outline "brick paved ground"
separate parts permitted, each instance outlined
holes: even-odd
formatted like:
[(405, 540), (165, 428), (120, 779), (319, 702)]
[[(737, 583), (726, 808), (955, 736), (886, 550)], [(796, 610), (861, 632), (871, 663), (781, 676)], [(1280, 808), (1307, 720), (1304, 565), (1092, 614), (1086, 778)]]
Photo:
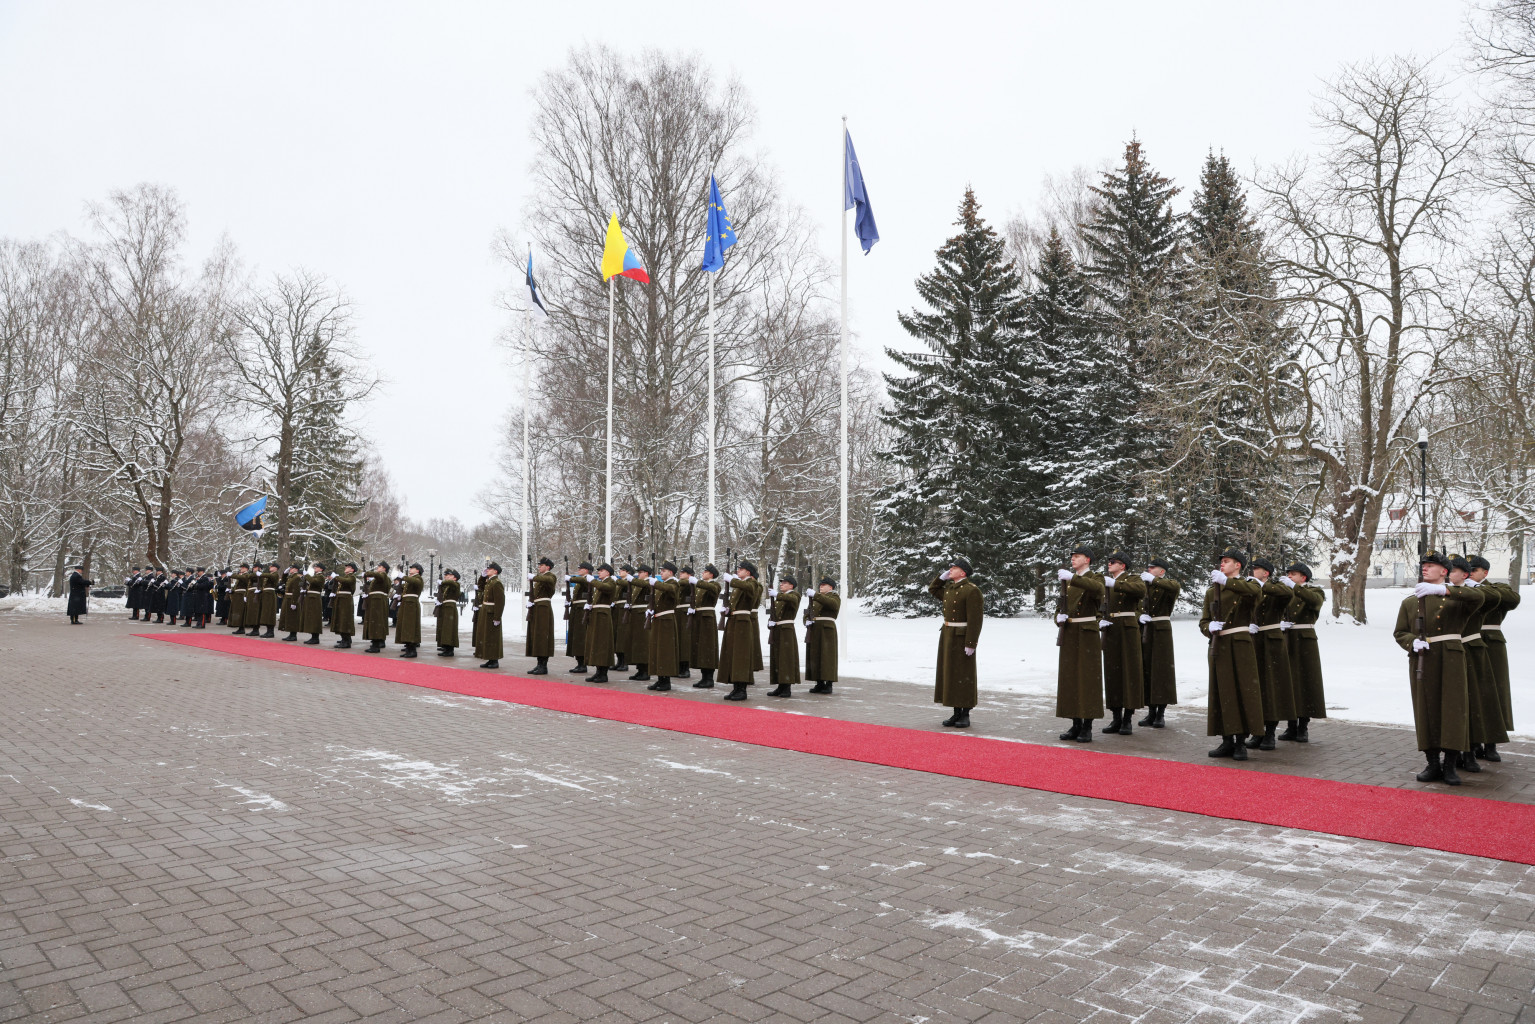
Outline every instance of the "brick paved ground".
[[(182, 649), (128, 637), (128, 624), (97, 616), (82, 629), (33, 616), (0, 615), (0, 671), (8, 723), (0, 741), (0, 1020), (1081, 1021), (1535, 1021), (1535, 868), (1081, 799), (754, 747)], [(934, 709), (901, 684), (847, 684), (830, 712), (931, 725)], [(1351, 769), (1361, 743), (1395, 751), (1410, 735), (1329, 723), (1306, 753), (1318, 774)], [(1046, 721), (1028, 701), (1006, 701), (987, 720), (991, 734), (1035, 739)], [(1181, 728), (1117, 741), (1179, 758), (1205, 740)], [(1510, 756), (1494, 796), (1527, 784), (1528, 760)]]

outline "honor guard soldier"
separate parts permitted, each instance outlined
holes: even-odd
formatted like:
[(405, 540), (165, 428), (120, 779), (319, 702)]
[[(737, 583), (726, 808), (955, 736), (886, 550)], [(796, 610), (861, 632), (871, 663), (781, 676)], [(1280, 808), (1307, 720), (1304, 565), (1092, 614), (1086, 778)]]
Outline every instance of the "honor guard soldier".
[(567, 656), (575, 659), (575, 666), (568, 671), (574, 674), (585, 674), (587, 670), (586, 654), (587, 644), (587, 619), (586, 610), (591, 599), (591, 587), (593, 580), (593, 568), (590, 562), (584, 561), (579, 564), (577, 574), (566, 576), (567, 598), (564, 614), (567, 624)]
[(395, 642), (404, 646), (399, 658), (418, 658), (417, 650), (421, 641), (421, 619), (420, 598), (424, 588), (423, 567), (416, 563), (412, 563), (407, 567), (405, 575), (399, 582), (400, 601), (396, 611), (395, 632)]
[(227, 625), (232, 609), (232, 603), (230, 595), (233, 585), (231, 569), (227, 566), (218, 572), (215, 587), (215, 611), (218, 625)]
[(706, 689), (714, 687), (714, 677), (719, 664), (719, 656), (716, 606), (721, 590), (717, 569), (712, 563), (706, 565), (693, 589), (693, 597), (689, 611), (691, 642), (689, 664), (700, 669), (700, 680), (692, 684), (693, 688)]
[(131, 572), (124, 578), (125, 605), (132, 613), (130, 619), (136, 621), (139, 617), (139, 598), (137, 590), (137, 586), (141, 573), (141, 567), (133, 566)]
[(1451, 562), (1442, 554), (1430, 550), (1420, 562), (1421, 581), (1401, 603), (1394, 632), (1395, 640), (1409, 655), (1409, 672), (1418, 747), (1425, 755), (1427, 765), (1416, 777), (1419, 782), (1443, 781), (1453, 787), (1462, 784), (1456, 768), (1460, 753), (1469, 748), (1469, 710), (1465, 648), (1461, 637), (1465, 620), (1482, 603), (1475, 589), (1448, 583)]
[(156, 571), (149, 584), (146, 591), (147, 604), (146, 621), (149, 614), (156, 614), (156, 623), (163, 623), (166, 607), (169, 578), (167, 573), (162, 569)]
[(1285, 615), (1293, 596), (1293, 582), (1286, 576), (1276, 576), (1273, 562), (1262, 558), (1252, 561), (1251, 577), (1261, 589), (1249, 630), (1253, 636), (1265, 730), (1261, 736), (1251, 736), (1245, 741), (1249, 749), (1275, 750), (1277, 722), (1297, 720), (1293, 678), (1283, 626)]
[(308, 574), (303, 577), (299, 603), (298, 632), (310, 634), (308, 640), (303, 642), (307, 645), (319, 645), (321, 632), (324, 626), (324, 592), (326, 584), (326, 569), (321, 563), (311, 563)]
[(628, 667), (628, 654), (637, 648), (631, 647), (629, 621), (630, 591), (634, 570), (634, 566), (624, 564), (619, 567), (615, 577), (615, 592), (611, 614), (614, 628), (613, 647), (616, 663), (613, 667), (615, 671), (625, 671)]
[(838, 648), (837, 617), (840, 611), (840, 596), (835, 593), (835, 581), (828, 576), (819, 580), (816, 594), (812, 595), (806, 607), (805, 678), (814, 684), (809, 692), (815, 694), (831, 694), (838, 675)]
[(1485, 613), (1496, 608), (1499, 602), (1497, 592), (1491, 588), (1484, 588), (1473, 577), (1473, 567), (1466, 558), (1456, 557), (1451, 560), (1450, 583), (1474, 592), (1476, 606), (1469, 609), (1462, 627), (1462, 641), (1465, 652), (1469, 713), (1469, 747), (1460, 754), (1459, 767), (1462, 771), (1481, 772), (1476, 753), (1490, 746), (1507, 742), (1497, 690), (1481, 629)]
[(969, 578), (972, 571), (970, 563), (962, 558), (954, 558), (945, 571), (929, 582), (929, 593), (940, 602), (943, 616), (938, 643), (934, 697), (934, 702), (951, 708), (952, 715), (942, 723), (944, 727), (966, 728), (970, 726), (969, 714), (978, 702), (978, 685), (975, 655), (984, 616), (984, 601), (980, 590)]
[(481, 646), (480, 628), (482, 620), (479, 614), (479, 609), (487, 576), (486, 571), (482, 568), (477, 575), (470, 602), (471, 616), (471, 650), (477, 652)]
[(760, 651), (756, 650), (755, 611), (760, 601), (760, 583), (755, 579), (756, 567), (752, 562), (743, 560), (737, 565), (736, 576), (725, 593), (724, 618), (721, 624), (724, 634), (720, 652), (719, 680), (733, 687), (724, 700), (743, 701), (747, 699), (746, 688), (754, 684), (755, 666), (760, 663)]
[(660, 565), (660, 580), (653, 583), (650, 596), (649, 649), (646, 666), (656, 678), (647, 689), (655, 691), (671, 691), (671, 677), (679, 673), (677, 643), (677, 611), (680, 587), (675, 577), (676, 565), (668, 560)]
[(650, 681), (652, 677), (649, 671), (649, 640), (648, 631), (653, 585), (650, 566), (642, 564), (638, 568), (629, 584), (628, 639), (628, 653), (633, 661), (636, 671), (627, 678), (633, 681)]
[(171, 569), (170, 580), (167, 592), (166, 613), (169, 617), (170, 625), (179, 625), (178, 620), (183, 613), (183, 598), (185, 591), (185, 580), (182, 571), (178, 569)]
[(353, 562), (346, 562), (334, 582), (334, 593), (330, 623), (331, 631), (340, 638), (333, 646), (339, 649), (349, 649), (352, 645), (352, 638), (356, 631), (355, 597), (358, 586), (358, 566)]
[(282, 574), (278, 562), (271, 562), (262, 577), (262, 588), (260, 606), (260, 625), (265, 627), (265, 632), (261, 637), (269, 639), (274, 638), (282, 592)]
[(279, 616), (279, 626), (286, 635), (281, 639), (291, 642), (297, 641), (298, 637), (299, 602), (302, 583), (302, 575), (298, 565), (290, 565), (286, 571), (283, 584), (283, 598)]
[(245, 635), (245, 604), (249, 584), (248, 575), (249, 565), (242, 562), (233, 572), (231, 576), (229, 624), (233, 629), (233, 635)]
[(449, 568), (443, 570), (437, 593), (433, 612), (436, 623), (435, 640), (439, 657), (453, 657), (455, 649), (459, 642), (459, 615), (458, 600), (461, 595), (458, 571)]
[(1285, 577), (1293, 586), (1292, 596), (1281, 621), (1281, 631), (1285, 637), (1295, 702), (1296, 718), (1287, 722), (1287, 729), (1277, 737), (1281, 741), (1309, 742), (1309, 720), (1326, 717), (1326, 699), (1315, 625), (1323, 608), (1325, 596), (1321, 588), (1311, 584), (1311, 570), (1305, 563), (1295, 562), (1286, 568)]
[(477, 631), (476, 657), (485, 659), (479, 667), (492, 669), (499, 668), (499, 660), (503, 653), (502, 638), (502, 623), (505, 607), (505, 597), (504, 584), (500, 578), (501, 568), (496, 562), (489, 562), (486, 568), (480, 605), (478, 611), (479, 625)]
[(214, 576), (208, 573), (206, 567), (198, 567), (190, 589), (193, 594), (191, 622), (194, 628), (204, 629), (214, 610), (213, 594), (216, 583)]
[(765, 694), (772, 697), (790, 697), (793, 685), (800, 683), (800, 664), (798, 642), (794, 629), (795, 619), (801, 601), (796, 579), (786, 574), (778, 583), (779, 592), (774, 597), (768, 610), (769, 646), (769, 681), (774, 687)]
[(676, 575), (678, 587), (677, 609), (674, 617), (676, 621), (676, 639), (678, 667), (677, 679), (690, 679), (691, 640), (692, 625), (690, 611), (695, 588), (694, 575), (691, 565), (679, 569)]
[(1128, 574), (1129, 556), (1120, 550), (1106, 557), (1103, 580), (1106, 590), (1101, 609), (1107, 613), (1100, 621), (1106, 709), (1113, 714), (1111, 721), (1102, 731), (1106, 734), (1132, 735), (1133, 712), (1144, 705), (1144, 672), (1141, 662), (1142, 650), (1139, 619), (1142, 611), (1146, 590), (1145, 582)]
[(389, 608), (392, 586), (389, 563), (381, 561), (363, 579), (363, 639), (370, 641), (364, 653), (379, 653), (385, 648), (389, 631)]
[(1220, 568), (1211, 572), (1200, 621), (1200, 631), (1209, 638), (1210, 645), (1207, 735), (1223, 737), (1220, 745), (1209, 753), (1209, 757), (1248, 760), (1245, 737), (1261, 732), (1263, 725), (1262, 703), (1251, 620), (1262, 586), (1239, 576), (1246, 563), (1246, 555), (1230, 547), (1221, 555)]
[(1146, 588), (1143, 611), (1138, 618), (1141, 625), (1142, 658), (1148, 715), (1137, 724), (1157, 728), (1165, 728), (1165, 709), (1168, 704), (1177, 703), (1175, 657), (1171, 617), (1181, 590), (1180, 582), (1169, 575), (1169, 564), (1163, 559), (1157, 558), (1150, 561), (1140, 577)]
[[(1511, 690), (1506, 640), (1502, 628), (1505, 615), (1520, 604), (1520, 593), (1507, 582), (1495, 583), (1486, 580), (1491, 566), (1484, 557), (1478, 555), (1467, 560), (1472, 567), (1471, 577), (1483, 587), (1495, 591), (1498, 597), (1498, 605), (1484, 614), (1481, 635), (1485, 643), (1505, 733), (1512, 733), (1515, 728), (1511, 700)], [(1502, 761), (1495, 744), (1487, 743), (1476, 753), (1481, 759), (1496, 762)]]
[(1097, 613), (1107, 593), (1102, 577), (1091, 571), (1092, 549), (1080, 545), (1069, 555), (1069, 567), (1057, 570), (1060, 592), (1056, 616), (1059, 652), (1056, 716), (1072, 719), (1072, 726), (1059, 736), (1062, 741), (1092, 742), (1094, 720), (1104, 714), (1102, 671)]
[(587, 682), (604, 683), (609, 681), (607, 673), (613, 661), (614, 629), (612, 625), (614, 600), (621, 584), (613, 576), (612, 566), (605, 562), (596, 567), (596, 578), (591, 582), (586, 633), (587, 643), (585, 658), (593, 673), (585, 678)]
[(545, 556), (537, 562), (538, 572), (528, 574), (529, 589), (527, 593), (525, 655), (536, 659), (535, 667), (528, 671), (530, 675), (548, 673), (547, 661), (554, 653), (554, 620), (552, 612), (552, 598), (558, 587), (558, 580), (553, 571), (553, 561)]

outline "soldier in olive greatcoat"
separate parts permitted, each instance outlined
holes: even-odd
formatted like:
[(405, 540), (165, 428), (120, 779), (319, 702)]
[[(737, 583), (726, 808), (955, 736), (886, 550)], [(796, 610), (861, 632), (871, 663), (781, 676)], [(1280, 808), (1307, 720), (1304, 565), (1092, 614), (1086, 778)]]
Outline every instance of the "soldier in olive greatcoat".
[(418, 563), (412, 563), (407, 567), (405, 576), (399, 581), (399, 604), (396, 611), (395, 628), (395, 642), (403, 645), (404, 649), (399, 656), (403, 658), (418, 658), (417, 649), (421, 641), (421, 616), (420, 599), (424, 589), (423, 567)]
[(716, 606), (721, 590), (717, 568), (711, 563), (704, 567), (693, 590), (693, 598), (687, 613), (691, 623), (691, 643), (689, 664), (700, 669), (700, 680), (692, 684), (694, 688), (706, 689), (714, 687), (714, 675), (719, 666), (719, 643)]
[(1325, 595), (1321, 588), (1311, 584), (1312, 573), (1308, 565), (1297, 561), (1285, 569), (1285, 576), (1293, 585), (1292, 594), (1281, 621), (1281, 630), (1285, 638), (1294, 694), (1296, 719), (1287, 721), (1287, 729), (1277, 737), (1281, 741), (1309, 742), (1309, 723), (1312, 718), (1326, 718), (1326, 698), (1316, 630), (1316, 625), (1325, 602)]
[(1209, 638), (1209, 689), (1207, 715), (1207, 735), (1222, 737), (1221, 745), (1209, 752), (1209, 756), (1248, 760), (1245, 738), (1263, 729), (1263, 710), (1251, 626), (1253, 612), (1261, 592), (1259, 583), (1239, 576), (1246, 563), (1246, 555), (1230, 547), (1221, 555), (1220, 568), (1211, 572), (1200, 621), (1200, 631)]
[(390, 576), (390, 565), (386, 562), (380, 561), (363, 579), (363, 639), (370, 641), (365, 653), (380, 653), (386, 645), (389, 631), (389, 609), (392, 587)]
[[(1520, 604), (1520, 592), (1507, 582), (1488, 582), (1490, 563), (1480, 555), (1467, 559), (1472, 568), (1471, 578), (1497, 594), (1498, 605), (1484, 614), (1480, 632), (1485, 643), (1494, 686), (1497, 694), (1503, 729), (1508, 734), (1515, 729), (1511, 700), (1511, 690), (1506, 640), (1502, 628), (1505, 615)], [(1485, 743), (1476, 755), (1482, 759), (1495, 762), (1502, 761), (1494, 743)]]
[(732, 691), (723, 699), (737, 701), (747, 700), (746, 688), (754, 684), (754, 673), (760, 661), (754, 613), (760, 602), (761, 586), (755, 575), (757, 571), (754, 563), (744, 560), (738, 563), (735, 579), (731, 581), (725, 596), (723, 618), (721, 624), (724, 635), (720, 651), (719, 681), (731, 685)]
[(835, 581), (828, 576), (819, 580), (816, 593), (812, 595), (806, 607), (805, 668), (805, 679), (815, 683), (809, 692), (816, 694), (830, 694), (838, 677), (838, 645), (837, 618), (840, 612), (840, 597), (835, 591)]
[(587, 608), (591, 599), (591, 587), (594, 577), (592, 563), (583, 560), (579, 565), (576, 573), (565, 577), (566, 593), (566, 605), (564, 616), (567, 622), (566, 655), (575, 659), (575, 665), (568, 671), (574, 674), (585, 674), (587, 670), (586, 654), (587, 648)]
[(261, 587), (259, 609), (259, 624), (265, 628), (262, 638), (270, 639), (275, 637), (275, 628), (277, 624), (279, 608), (283, 595), (283, 575), (279, 563), (272, 561), (261, 575)]
[(1106, 590), (1101, 610), (1106, 613), (1098, 624), (1101, 636), (1106, 710), (1112, 713), (1112, 720), (1102, 731), (1106, 734), (1132, 735), (1133, 712), (1144, 705), (1144, 671), (1141, 663), (1142, 647), (1139, 621), (1146, 592), (1146, 583), (1128, 573), (1129, 556), (1119, 550), (1106, 558), (1103, 579)]
[(981, 591), (970, 578), (972, 567), (965, 558), (954, 558), (947, 569), (929, 582), (929, 593), (940, 602), (943, 616), (938, 641), (934, 702), (952, 708), (952, 716), (941, 723), (946, 727), (966, 728), (970, 726), (969, 714), (978, 702), (978, 682), (976, 664), (976, 651), (984, 619), (984, 601)]
[(500, 577), (501, 568), (496, 562), (490, 562), (486, 567), (481, 599), (477, 614), (480, 621), (476, 633), (476, 657), (486, 659), (479, 667), (493, 669), (499, 667), (499, 659), (503, 655), (502, 622), (506, 603), (504, 585)]
[(529, 589), (525, 598), (526, 616), (525, 656), (537, 659), (535, 667), (529, 670), (529, 674), (548, 674), (547, 661), (554, 653), (554, 619), (552, 611), (552, 599), (559, 585), (558, 579), (553, 572), (553, 561), (545, 556), (537, 564), (538, 572), (528, 574)]
[(1476, 607), (1470, 608), (1462, 628), (1462, 640), (1466, 656), (1469, 715), (1469, 747), (1460, 754), (1459, 767), (1461, 771), (1481, 772), (1476, 755), (1487, 746), (1508, 742), (1508, 735), (1503, 728), (1503, 720), (1496, 683), (1481, 630), (1485, 614), (1490, 611), (1495, 612), (1500, 601), (1497, 591), (1490, 587), (1483, 587), (1473, 576), (1474, 569), (1466, 558), (1454, 556), (1451, 560), (1450, 583), (1474, 591), (1477, 602)]
[(613, 620), (613, 649), (616, 663), (613, 667), (615, 671), (625, 671), (628, 667), (628, 654), (638, 649), (630, 643), (629, 613), (631, 584), (633, 580), (634, 567), (624, 563), (618, 569), (615, 575), (615, 594), (610, 613)]
[(352, 638), (356, 631), (355, 597), (358, 586), (358, 566), (353, 562), (346, 562), (335, 580), (335, 592), (333, 597), (330, 624), (331, 631), (340, 638), (333, 646), (340, 649), (351, 648)]
[(649, 682), (652, 678), (648, 663), (650, 652), (649, 633), (652, 592), (655, 583), (650, 565), (640, 564), (629, 583), (628, 634), (628, 653), (636, 671), (629, 676), (629, 680)]
[(439, 657), (453, 657), (455, 649), (459, 642), (459, 613), (458, 600), (462, 593), (457, 570), (450, 568), (444, 570), (435, 597), (434, 613), (435, 623), (435, 640)]
[(319, 645), (323, 622), (324, 589), (326, 582), (326, 574), (324, 566), (318, 563), (311, 564), (309, 575), (304, 577), (300, 600), (298, 630), (310, 634), (310, 639), (303, 642), (307, 645)]
[(1297, 716), (1293, 685), (1293, 678), (1283, 626), (1286, 611), (1293, 597), (1293, 582), (1285, 575), (1276, 575), (1273, 562), (1261, 557), (1253, 561), (1249, 576), (1261, 588), (1249, 630), (1254, 639), (1254, 652), (1258, 668), (1260, 693), (1265, 731), (1260, 735), (1249, 736), (1245, 742), (1249, 749), (1275, 750), (1275, 732), (1278, 722), (1295, 720)]
[(680, 587), (675, 577), (676, 565), (667, 560), (660, 565), (660, 579), (652, 581), (650, 587), (648, 617), (648, 648), (646, 666), (656, 679), (647, 689), (655, 691), (671, 691), (671, 679), (679, 670), (676, 630), (678, 601), (680, 594)]
[(677, 679), (690, 679), (690, 665), (692, 638), (691, 605), (696, 584), (692, 566), (683, 566), (676, 574), (678, 589), (676, 619), (676, 641), (678, 666)]
[(620, 586), (619, 581), (614, 578), (612, 566), (605, 562), (597, 566), (595, 578), (591, 581), (587, 618), (585, 659), (593, 673), (585, 678), (587, 682), (608, 683), (608, 671), (613, 662), (614, 629), (611, 621), (614, 614), (613, 605)]
[(1429, 551), (1420, 562), (1421, 580), (1401, 603), (1394, 632), (1397, 644), (1410, 654), (1408, 664), (1418, 747), (1425, 754), (1427, 765), (1416, 777), (1419, 782), (1443, 781), (1451, 786), (1462, 784), (1456, 768), (1460, 753), (1470, 747), (1470, 713), (1465, 648), (1461, 637), (1465, 620), (1482, 603), (1475, 589), (1449, 583), (1450, 561), (1441, 553)]
[(792, 695), (792, 685), (800, 683), (800, 670), (798, 641), (794, 629), (794, 621), (801, 599), (796, 587), (798, 583), (793, 576), (784, 575), (778, 583), (779, 592), (773, 597), (768, 610), (769, 660), (769, 680), (774, 688), (765, 695), (775, 697), (787, 697)]
[(1092, 742), (1093, 721), (1104, 714), (1101, 652), (1098, 627), (1100, 606), (1107, 592), (1102, 577), (1091, 571), (1092, 549), (1080, 545), (1069, 555), (1069, 566), (1057, 570), (1060, 592), (1056, 616), (1059, 650), (1056, 716), (1072, 719), (1072, 726), (1059, 736), (1063, 741)]
[(1177, 703), (1175, 655), (1171, 616), (1181, 591), (1181, 582), (1169, 575), (1170, 566), (1163, 558), (1154, 558), (1139, 576), (1146, 587), (1143, 611), (1138, 618), (1141, 628), (1142, 658), (1148, 715), (1137, 724), (1157, 728), (1165, 728), (1165, 711), (1168, 704)]

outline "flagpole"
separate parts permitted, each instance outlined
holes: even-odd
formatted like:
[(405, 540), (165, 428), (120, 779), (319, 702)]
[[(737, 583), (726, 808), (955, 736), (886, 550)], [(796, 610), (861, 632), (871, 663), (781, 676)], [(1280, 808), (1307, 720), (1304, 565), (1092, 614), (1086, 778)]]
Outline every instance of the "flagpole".
[(614, 363), (614, 328), (615, 278), (609, 277), (609, 316), (607, 377), (606, 446), (605, 491), (604, 515), (605, 519), (604, 544), (604, 561), (612, 563), (612, 479)]
[[(849, 472), (848, 449), (848, 299), (847, 176), (847, 117), (842, 118), (843, 133), (841, 158), (844, 170), (842, 186), (841, 245), (840, 378), (840, 439), (839, 462), (840, 492), (840, 566), (843, 578), (844, 593), (849, 599), (853, 596), (852, 577), (849, 565), (849, 530), (848, 499)], [(841, 649), (846, 652), (846, 632), (840, 628), (838, 632)]]
[(523, 465), (522, 494), (522, 573), (529, 572), (530, 542), (530, 495), (529, 408), (530, 403), (529, 384), (530, 377), (526, 350), (524, 351), (523, 370), (522, 461)]
[(708, 287), (708, 415), (708, 560), (711, 565), (715, 562), (716, 546), (716, 459), (715, 424), (716, 420), (715, 341), (716, 335), (715, 316), (714, 273), (707, 273)]

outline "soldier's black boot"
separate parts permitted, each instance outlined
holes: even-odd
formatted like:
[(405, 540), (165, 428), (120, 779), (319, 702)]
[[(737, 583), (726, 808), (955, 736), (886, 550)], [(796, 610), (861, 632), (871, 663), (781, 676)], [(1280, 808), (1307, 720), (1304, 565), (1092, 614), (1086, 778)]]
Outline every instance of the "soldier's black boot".
[(958, 708), (956, 711), (956, 719), (953, 724), (953, 728), (969, 728), (971, 723), (969, 717), (970, 708)]
[(291, 631), (281, 639), (286, 642), (296, 642), (298, 638), (298, 635), (296, 631)]
[(691, 678), (690, 674), (689, 665), (687, 662), (680, 662), (679, 667), (679, 672), (676, 678), (686, 679)]
[(1073, 718), (1071, 727), (1067, 731), (1060, 734), (1059, 739), (1063, 741), (1076, 741), (1082, 728), (1082, 720), (1078, 718)]
[(595, 667), (593, 674), (585, 678), (585, 681), (596, 683), (605, 683), (609, 681), (608, 676), (608, 668), (604, 666)]
[(374, 640), (370, 642), (369, 647), (365, 649), (365, 653), (380, 653), (383, 649), (383, 642), (378, 640)]
[(815, 682), (815, 684), (809, 692), (816, 694), (831, 694), (833, 691), (833, 684), (829, 681), (820, 680)]
[(234, 630), (231, 635), (242, 636), (240, 635), (245, 635), (246, 632), (245, 627), (242, 626)]
[(1118, 733), (1123, 723), (1123, 709), (1117, 708), (1110, 708), (1113, 714), (1110, 724), (1104, 727), (1101, 731), (1105, 734)]
[(1442, 780), (1444, 776), (1440, 763), (1440, 751), (1435, 748), (1431, 748), (1424, 752), (1427, 763), (1426, 768), (1415, 775), (1416, 780), (1423, 783), (1427, 783)]
[(648, 665), (636, 663), (635, 667), (637, 671), (627, 678), (634, 681), (648, 681), (652, 678), (648, 671)]
[(941, 723), (943, 727), (953, 727), (959, 718), (959, 710), (957, 707), (951, 709), (952, 713), (950, 717)]
[(1119, 735), (1132, 735), (1133, 731), (1132, 721), (1133, 715), (1133, 709), (1125, 708), (1119, 731)]
[(137, 609), (133, 609), (132, 614), (130, 618), (136, 621), (139, 617)]
[(1490, 743), (1483, 745), (1477, 755), (1483, 760), (1494, 762), (1501, 762), (1501, 757), (1496, 748), (1496, 744)]
[(1281, 741), (1295, 741), (1298, 735), (1298, 720), (1288, 720), (1285, 731), (1276, 736), (1276, 740)]
[(1093, 719), (1081, 719), (1082, 726), (1075, 740), (1080, 743), (1089, 743), (1093, 742)]
[(658, 676), (655, 682), (646, 688), (651, 691), (666, 692), (672, 690), (670, 677), (662, 676)]
[(1267, 751), (1272, 751), (1276, 749), (1276, 740), (1275, 733), (1277, 726), (1277, 722), (1265, 722), (1265, 733), (1259, 740), (1256, 749)]
[(417, 658), (417, 645), (412, 643), (408, 643), (404, 645), (404, 650), (398, 657), (412, 659)]
[(491, 669), (499, 668), (499, 659), (492, 659), (483, 663), (479, 666), (480, 668)]
[(771, 690), (766, 693), (766, 696), (773, 697), (788, 697), (792, 695), (792, 691), (789, 685), (785, 683), (780, 683)]
[(714, 669), (705, 668), (700, 670), (701, 676), (700, 680), (692, 684), (693, 688), (706, 689), (715, 687), (714, 677)]
[(304, 641), (305, 645), (319, 645), (321, 641), (318, 633), (311, 634), (310, 640)]
[(743, 683), (735, 683), (730, 694), (725, 695), (724, 699), (734, 701), (745, 701), (747, 698), (747, 685)]
[(1153, 724), (1154, 728), (1162, 729), (1166, 727), (1165, 716), (1166, 704), (1157, 705), (1157, 710), (1156, 719)]
[(1461, 770), (1473, 773), (1480, 773), (1482, 769), (1475, 756), (1474, 750), (1468, 750), (1460, 753), (1457, 763), (1457, 767)]
[(346, 649), (352, 647), (351, 636), (349, 635), (343, 635), (337, 643), (332, 646), (338, 649)]
[(1146, 715), (1143, 719), (1139, 720), (1136, 724), (1142, 727), (1151, 727), (1155, 725), (1157, 709), (1155, 705), (1148, 705)]
[(619, 656), (617, 662), (613, 667), (613, 671), (622, 672), (628, 669), (629, 667), (623, 656)]
[(1456, 770), (1456, 763), (1458, 752), (1449, 750), (1443, 750), (1442, 779), (1447, 785), (1458, 786), (1462, 784), (1462, 780)]
[(584, 674), (589, 670), (583, 658), (578, 658), (574, 667), (567, 671), (573, 674)]
[(1225, 758), (1234, 756), (1236, 743), (1233, 742), (1233, 737), (1229, 736), (1223, 736), (1220, 745), (1216, 748), (1208, 752), (1208, 756), (1212, 758)]
[(541, 657), (536, 659), (535, 667), (528, 671), (530, 675), (535, 675), (548, 674), (547, 661), (547, 657)]
[(1297, 720), (1298, 727), (1297, 730), (1296, 742), (1303, 743), (1309, 743), (1309, 723), (1310, 719), (1307, 717), (1302, 717)]
[(1232, 756), (1233, 760), (1242, 761), (1248, 760), (1247, 750), (1249, 749), (1248, 745), (1244, 742), (1244, 735), (1237, 735), (1234, 740)]

